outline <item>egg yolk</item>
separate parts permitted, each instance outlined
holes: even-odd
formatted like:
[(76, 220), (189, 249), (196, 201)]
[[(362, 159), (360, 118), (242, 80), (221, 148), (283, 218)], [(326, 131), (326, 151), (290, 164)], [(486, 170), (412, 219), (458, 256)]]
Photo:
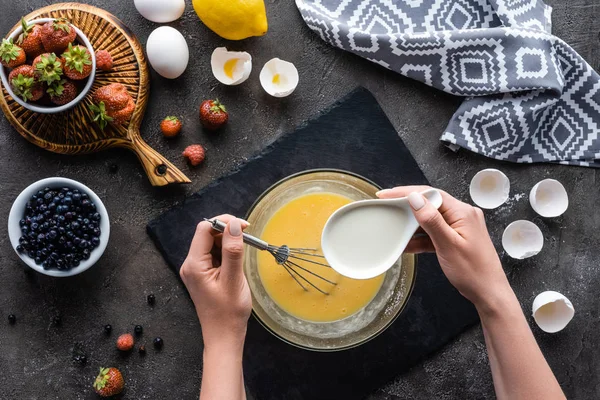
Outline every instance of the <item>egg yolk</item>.
[[(292, 277), (293, 272), (278, 264), (272, 255), (266, 252), (258, 252), (258, 270), (261, 281), (267, 293), (273, 301), (289, 314), (301, 319), (317, 322), (330, 322), (345, 318), (359, 311), (371, 302), (381, 287), (385, 274), (366, 280), (355, 280), (342, 276), (329, 267), (312, 264), (298, 259), (290, 259), (302, 267), (335, 283), (335, 285), (325, 282), (298, 267), (293, 268), (329, 295), (323, 294), (309, 285), (296, 275), (297, 279), (305, 285), (306, 291)], [(351, 202), (349, 198), (331, 193), (313, 193), (299, 197), (282, 206), (270, 219), (261, 234), (261, 238), (271, 244), (280, 245), (286, 244), (291, 248), (303, 248), (316, 249), (318, 254), (322, 254), (320, 243), (322, 230), (330, 215), (339, 208)], [(327, 263), (323, 259), (317, 259), (306, 256), (301, 257)]]
[(226, 61), (223, 68), (226, 75), (227, 76), (231, 79), (233, 79), (233, 73), (239, 59), (235, 59), (230, 59)]
[(280, 74), (275, 74), (272, 79), (272, 83), (275, 84), (279, 84), (281, 83), (281, 79)]

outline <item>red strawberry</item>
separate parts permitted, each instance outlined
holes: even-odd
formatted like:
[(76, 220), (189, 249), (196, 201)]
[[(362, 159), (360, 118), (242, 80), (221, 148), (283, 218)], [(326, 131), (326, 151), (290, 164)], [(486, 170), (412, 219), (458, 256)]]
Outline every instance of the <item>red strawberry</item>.
[(163, 134), (166, 138), (170, 138), (174, 137), (178, 135), (182, 128), (182, 124), (180, 120), (176, 117), (172, 116), (167, 116), (161, 123), (160, 127)]
[(204, 161), (205, 157), (205, 152), (204, 148), (200, 145), (196, 144), (197, 145), (191, 145), (186, 148), (182, 154), (183, 156), (187, 158), (192, 166), (196, 166), (200, 164)]
[(52, 83), (60, 81), (63, 74), (63, 68), (61, 60), (53, 53), (45, 53), (35, 58), (32, 65), (35, 69), (39, 81), (51, 85)]
[(96, 64), (97, 68), (103, 71), (110, 71), (113, 67), (113, 61), (112, 57), (108, 51), (104, 50), (100, 50), (96, 52)]
[(205, 100), (200, 106), (200, 119), (203, 126), (207, 129), (212, 130), (216, 130), (225, 124), (228, 120), (228, 114), (224, 105), (220, 103), (218, 99), (216, 100)]
[(22, 98), (25, 102), (30, 101), (36, 101), (40, 99), (44, 96), (44, 88), (42, 84), (37, 81), (33, 67), (28, 65), (21, 65), (11, 71), (8, 78), (14, 94)]
[(124, 388), (124, 381), (123, 377), (121, 373), (118, 369), (114, 368), (100, 368), (100, 373), (96, 378), (94, 382), (93, 386), (97, 394), (103, 397), (109, 397), (114, 396), (122, 392)]
[(41, 29), (42, 36), (41, 39), (46, 52), (53, 53), (51, 52), (60, 53), (62, 52), (75, 40), (77, 33), (71, 25), (69, 21), (63, 18), (59, 18), (44, 24)]
[(26, 54), (22, 48), (14, 44), (12, 40), (3, 39), (0, 48), (0, 63), (4, 66), (10, 68), (14, 68), (25, 63), (26, 59)]
[(104, 101), (107, 112), (111, 112), (123, 109), (128, 105), (129, 101), (132, 97), (127, 91), (126, 87), (122, 84), (118, 83), (114, 83), (97, 88), (92, 97), (94, 103), (98, 104)]
[(113, 117), (113, 123), (118, 124), (122, 124), (128, 122), (133, 114), (136, 105), (133, 99), (130, 98), (128, 103), (126, 107), (125, 107), (120, 110), (109, 112), (109, 116)]
[(134, 346), (134, 339), (132, 335), (128, 333), (127, 334), (123, 334), (118, 337), (117, 342), (117, 348), (121, 351), (125, 351), (123, 352), (130, 351)]
[(64, 79), (60, 80), (51, 84), (47, 90), (47, 92), (50, 96), (52, 103), (59, 105), (64, 105), (69, 103), (75, 99), (78, 94), (78, 90), (76, 85), (72, 81)]
[(22, 17), (21, 22), (22, 28), (22, 32), (19, 37), (17, 41), (19, 45), (25, 52), (29, 57), (34, 58), (41, 54), (45, 52), (44, 47), (42, 41), (42, 26), (35, 24), (29, 25)]
[(81, 80), (86, 78), (92, 73), (92, 58), (90, 53), (86, 47), (78, 45), (73, 47), (69, 42), (67, 51), (62, 56), (64, 68), (64, 74), (69, 78), (75, 80)]

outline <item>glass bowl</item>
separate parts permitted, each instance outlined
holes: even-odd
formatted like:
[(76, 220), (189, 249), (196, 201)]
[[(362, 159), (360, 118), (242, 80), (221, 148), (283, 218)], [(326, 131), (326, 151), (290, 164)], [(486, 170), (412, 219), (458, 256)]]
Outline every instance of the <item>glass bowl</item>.
[[(398, 316), (403, 310), (412, 291), (416, 275), (416, 257), (411, 254), (404, 254), (394, 267), (387, 272), (381, 287), (372, 301), (358, 312), (343, 319), (331, 322), (316, 322), (308, 321), (292, 316), (277, 305), (268, 295), (259, 276), (257, 257), (259, 251), (247, 245), (244, 269), (252, 293), (253, 313), (260, 323), (275, 336), (288, 343), (308, 350), (329, 352), (351, 348), (364, 343), (373, 338), (386, 329)], [(260, 237), (266, 225), (276, 211), (289, 202), (305, 194), (327, 192), (345, 196), (355, 201), (374, 198), (376, 193), (380, 188), (371, 181), (352, 173), (339, 170), (309, 170), (287, 177), (266, 190), (251, 207), (246, 218), (251, 224), (246, 231), (251, 234)], [(279, 246), (284, 243), (272, 243)]]

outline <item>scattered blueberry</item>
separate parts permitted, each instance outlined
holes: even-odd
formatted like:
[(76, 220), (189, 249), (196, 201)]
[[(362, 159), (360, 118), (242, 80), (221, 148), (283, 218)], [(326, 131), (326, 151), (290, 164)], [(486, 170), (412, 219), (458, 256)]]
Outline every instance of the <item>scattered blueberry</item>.
[(143, 332), (143, 327), (140, 325), (136, 325), (134, 329), (135, 334), (137, 335), (141, 335)]
[(10, 324), (15, 324), (16, 320), (16, 316), (13, 314), (9, 314), (8, 316), (8, 320)]
[(153, 306), (155, 303), (155, 295), (153, 294), (149, 294), (147, 297), (147, 301), (149, 305)]
[(104, 331), (106, 334), (110, 334), (112, 330), (112, 326), (109, 324), (108, 324), (104, 326)]
[(89, 199), (89, 195), (73, 188), (46, 188), (34, 194), (26, 204), (24, 216), (19, 222), (22, 235), (16, 248), (17, 252), (28, 256), (45, 269), (51, 269), (68, 270), (79, 265), (81, 261), (89, 259), (91, 252), (100, 245), (100, 236), (101, 232), (99, 228), (101, 216), (96, 210), (95, 204)]
[(163, 340), (159, 337), (156, 337), (153, 341), (154, 347), (159, 350), (162, 349), (162, 348), (164, 344)]

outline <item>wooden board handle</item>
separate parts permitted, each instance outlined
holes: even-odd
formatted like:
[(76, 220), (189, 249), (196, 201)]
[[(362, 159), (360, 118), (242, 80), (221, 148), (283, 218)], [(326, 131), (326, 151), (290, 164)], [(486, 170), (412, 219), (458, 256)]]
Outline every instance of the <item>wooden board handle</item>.
[(175, 183), (191, 183), (191, 180), (170, 162), (152, 148), (143, 140), (138, 132), (130, 132), (131, 142), (122, 142), (122, 146), (126, 147), (135, 152), (142, 164), (149, 179), (153, 186), (163, 186)]

